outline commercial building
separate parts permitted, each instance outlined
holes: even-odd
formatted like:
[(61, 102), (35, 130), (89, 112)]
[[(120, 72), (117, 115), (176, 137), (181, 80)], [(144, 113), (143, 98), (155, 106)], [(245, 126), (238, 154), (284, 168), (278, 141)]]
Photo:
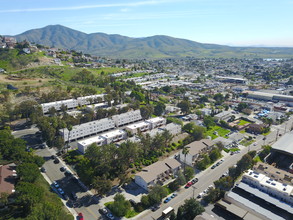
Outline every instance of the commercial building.
[(163, 185), (166, 182), (171, 179), (173, 175), (177, 175), (176, 174), (179, 170), (181, 166), (181, 165), (176, 159), (172, 158), (168, 158), (163, 161), (159, 161), (151, 165), (146, 167), (140, 172), (135, 175), (135, 183), (137, 184), (144, 189), (148, 191), (150, 187), (151, 187), (157, 184)]
[(203, 139), (199, 141), (195, 141), (183, 147), (188, 149), (188, 153), (186, 154), (187, 155), (183, 154), (183, 150), (180, 151), (179, 157), (180, 161), (188, 165), (193, 166), (198, 159), (200, 154), (207, 152), (213, 148), (214, 142), (208, 139)]
[(102, 132), (115, 128), (115, 124), (113, 120), (108, 118), (103, 118), (105, 119), (97, 120), (93, 121), (74, 126), (73, 126), (71, 131), (70, 132), (67, 128), (59, 130), (60, 135), (63, 137), (64, 141), (69, 141), (76, 140), (82, 138)]
[(215, 115), (214, 114), (214, 118), (219, 121), (222, 120), (226, 121), (227, 120), (231, 118), (232, 114), (232, 112), (230, 111), (224, 111), (219, 113)]
[(117, 115), (112, 116), (112, 118), (114, 122), (116, 127), (120, 127), (120, 126), (124, 125), (138, 121), (142, 119), (141, 115), (140, 110), (134, 110), (136, 111), (131, 111)]
[(270, 101), (280, 101), (288, 103), (289, 105), (293, 105), (293, 96), (288, 95), (276, 94), (263, 92), (255, 91), (244, 91), (243, 93), (247, 94), (247, 97), (250, 98), (261, 100)]

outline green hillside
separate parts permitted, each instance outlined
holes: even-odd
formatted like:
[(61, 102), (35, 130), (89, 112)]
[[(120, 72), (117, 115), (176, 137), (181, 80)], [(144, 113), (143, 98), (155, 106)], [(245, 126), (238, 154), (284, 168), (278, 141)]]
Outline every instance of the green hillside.
[(205, 57), (216, 58), (220, 57), (229, 58), (284, 58), (293, 58), (293, 48), (271, 48), (241, 47), (232, 47), (213, 44), (204, 44), (188, 40), (175, 38), (161, 35), (143, 38), (134, 38), (118, 35), (110, 35), (102, 33), (96, 33), (88, 34), (78, 31), (59, 25), (51, 25), (46, 27), (27, 31), (21, 34), (15, 36), (17, 40), (21, 41), (25, 39), (29, 41), (49, 46), (68, 49), (73, 49), (94, 55), (111, 57), (116, 58), (157, 58), (180, 57), (187, 57), (187, 56), (200, 58)]

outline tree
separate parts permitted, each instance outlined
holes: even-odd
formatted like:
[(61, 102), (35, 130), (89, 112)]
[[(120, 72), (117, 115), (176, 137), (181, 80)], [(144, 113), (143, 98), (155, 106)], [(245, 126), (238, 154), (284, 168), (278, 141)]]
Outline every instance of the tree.
[(16, 189), (16, 202), (22, 206), (23, 206), (23, 213), (26, 214), (30, 213), (34, 206), (39, 203), (42, 199), (44, 193), (42, 188), (34, 184), (26, 182), (21, 182), (17, 184)]
[(183, 215), (182, 216), (184, 220), (193, 220), (196, 216), (201, 214), (201, 213), (205, 211), (204, 207), (195, 199), (193, 198), (191, 198), (187, 200), (186, 199), (183, 205), (180, 207), (182, 207), (182, 211)]
[(158, 102), (156, 106), (155, 104), (154, 110), (154, 114), (157, 116), (161, 116), (164, 112), (166, 108), (165, 104), (161, 102)]
[(154, 111), (152, 106), (150, 105), (145, 105), (147, 106), (142, 106), (140, 109), (141, 115), (144, 120), (145, 120), (151, 117), (151, 116), (153, 112)]
[(224, 102), (225, 98), (224, 97), (221, 93), (216, 93), (218, 94), (215, 94), (213, 98), (215, 99), (216, 103), (216, 105), (220, 105)]
[(114, 198), (114, 203), (113, 203), (109, 205), (109, 209), (113, 212), (113, 214), (119, 217), (121, 217), (125, 216), (128, 211), (129, 209), (130, 211), (131, 206), (130, 202), (126, 200), (125, 199), (124, 195), (117, 193)]
[(208, 165), (212, 162), (211, 161), (208, 155), (204, 155), (204, 158), (198, 162), (197, 161), (196, 167), (200, 170), (204, 170), (207, 166)]
[(201, 126), (196, 126), (198, 125), (194, 126), (193, 130), (191, 134), (195, 140), (199, 140), (203, 139), (206, 135), (206, 128), (205, 128)]
[(212, 162), (215, 162), (219, 157), (220, 159), (221, 154), (218, 148), (213, 149), (210, 153), (209, 156)]
[(184, 147), (182, 150), (182, 154), (184, 155), (184, 176), (186, 177), (185, 173), (186, 165), (186, 157), (189, 152), (189, 148), (185, 146)]
[(179, 104), (176, 106), (180, 108), (182, 112), (186, 114), (190, 112), (190, 105), (189, 101), (184, 100), (182, 101), (179, 103), (177, 103)]
[(151, 205), (149, 200), (149, 196), (147, 195), (143, 195), (141, 198), (141, 202), (144, 207), (146, 208), (150, 206)]
[(8, 203), (9, 194), (6, 192), (1, 192), (0, 195), (0, 204), (3, 204), (5, 207)]
[(207, 128), (208, 129), (213, 126), (215, 126), (214, 118), (210, 116), (205, 116), (203, 121), (205, 125)]
[(102, 177), (96, 177), (94, 180), (92, 185), (96, 192), (97, 193), (101, 195), (103, 195), (107, 193), (111, 190), (112, 186), (112, 185), (111, 181)]
[(25, 182), (29, 182), (31, 183), (35, 182), (38, 177), (40, 176), (40, 172), (37, 165), (32, 163), (23, 163), (19, 165), (18, 165), (16, 169), (18, 175), (21, 180)]
[(233, 178), (229, 176), (225, 176), (227, 177), (224, 177), (214, 182), (215, 188), (217, 188), (221, 190), (228, 191), (233, 187), (234, 183)]
[(208, 203), (214, 203), (219, 200), (219, 199), (223, 197), (224, 192), (217, 188), (215, 189), (211, 189), (206, 196), (203, 197), (203, 200)]
[(190, 180), (194, 175), (194, 169), (188, 166), (188, 167), (185, 168), (185, 176), (187, 180)]

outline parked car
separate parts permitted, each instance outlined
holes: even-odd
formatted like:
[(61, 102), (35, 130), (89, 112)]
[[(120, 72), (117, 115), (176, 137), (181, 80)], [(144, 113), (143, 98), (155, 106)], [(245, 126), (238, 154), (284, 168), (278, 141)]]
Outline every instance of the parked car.
[(43, 167), (42, 166), (40, 170), (42, 171), (40, 172), (46, 173), (46, 169)]
[(71, 192), (71, 197), (72, 195), (73, 200), (77, 200), (78, 197), (77, 196), (75, 192)]
[(112, 220), (114, 220), (115, 219), (113, 215), (110, 213), (109, 213), (105, 216), (108, 216), (106, 217)]
[(192, 182), (188, 182), (185, 186), (185, 188), (189, 188), (192, 184)]
[(64, 195), (65, 194), (63, 190), (64, 189), (58, 188), (58, 192), (62, 195)]
[(173, 193), (171, 196), (171, 198), (173, 198), (177, 196), (177, 193)]
[(82, 213), (78, 213), (78, 219), (80, 220), (84, 220), (83, 214)]
[(153, 211), (154, 212), (160, 208), (161, 207), (157, 204), (155, 205), (150, 209)]
[(69, 171), (67, 170), (64, 172), (65, 176), (72, 176), (72, 173)]
[(63, 196), (64, 200), (68, 200), (68, 195), (64, 193)]
[(55, 164), (58, 164), (60, 162), (58, 158), (55, 158), (54, 161)]
[(171, 197), (167, 197), (164, 201), (164, 203), (168, 203), (172, 198)]
[(216, 168), (216, 167), (215, 163), (211, 168), (212, 169)]
[(65, 170), (66, 172), (67, 168), (63, 166), (63, 167), (60, 168), (60, 171), (64, 172)]
[(200, 194), (199, 192), (199, 196), (198, 194), (197, 198), (202, 198), (204, 194), (202, 191)]
[(104, 215), (105, 215), (109, 212), (108, 211), (106, 208), (103, 208), (99, 209), (99, 212)]
[(198, 182), (198, 178), (196, 178), (191, 181), (193, 185), (194, 184)]
[(51, 159), (55, 160), (56, 158), (56, 156), (55, 155), (51, 155)]
[(57, 188), (59, 188), (59, 184), (55, 181), (54, 180), (53, 185)]

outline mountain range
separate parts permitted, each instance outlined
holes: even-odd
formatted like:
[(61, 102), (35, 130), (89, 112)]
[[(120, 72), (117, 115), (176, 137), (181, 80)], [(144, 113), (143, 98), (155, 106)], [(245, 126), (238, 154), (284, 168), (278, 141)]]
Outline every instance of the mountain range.
[(96, 33), (88, 34), (59, 25), (50, 25), (43, 28), (29, 30), (21, 34), (13, 36), (19, 41), (28, 40), (28, 41), (48, 46), (79, 51), (93, 55), (110, 57), (115, 58), (149, 58), (153, 59), (160, 58), (176, 58), (180, 57), (213, 58), (221, 57), (228, 58), (293, 58), (293, 48), (279, 47), (233, 47), (214, 44), (206, 44), (184, 39), (174, 38), (169, 36), (159, 35), (142, 38), (133, 38), (115, 34)]

